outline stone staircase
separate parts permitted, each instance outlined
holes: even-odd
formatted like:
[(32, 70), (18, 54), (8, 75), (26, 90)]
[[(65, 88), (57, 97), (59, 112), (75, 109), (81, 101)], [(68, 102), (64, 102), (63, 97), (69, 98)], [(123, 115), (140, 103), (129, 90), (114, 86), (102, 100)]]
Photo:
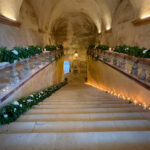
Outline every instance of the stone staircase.
[(113, 150), (129, 150), (133, 149), (140, 150), (150, 150), (150, 112), (145, 110), (141, 107), (136, 106), (116, 97), (85, 84), (77, 83), (71, 83), (61, 89), (43, 102), (38, 105), (34, 107), (28, 112), (20, 117), (16, 122), (0, 127), (0, 150)]

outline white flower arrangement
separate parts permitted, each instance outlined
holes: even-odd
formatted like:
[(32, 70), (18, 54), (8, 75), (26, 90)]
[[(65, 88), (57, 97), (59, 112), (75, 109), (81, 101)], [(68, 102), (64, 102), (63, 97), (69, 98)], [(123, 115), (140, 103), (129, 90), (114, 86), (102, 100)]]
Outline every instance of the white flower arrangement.
[(143, 53), (144, 54), (148, 51), (150, 50), (144, 50)]
[(13, 104), (14, 105), (19, 105), (19, 102), (18, 101), (14, 101)]
[(16, 110), (18, 109), (14, 108), (14, 112), (16, 112)]
[(18, 105), (22, 108), (22, 104)]
[(13, 50), (13, 52), (12, 50), (13, 54), (18, 55), (19, 54), (17, 50)]
[(8, 114), (4, 114), (4, 116), (3, 114), (4, 118), (8, 118)]
[(35, 96), (31, 95), (29, 96), (33, 98)]
[(33, 101), (34, 100), (28, 99), (27, 102), (29, 102), (29, 103)]

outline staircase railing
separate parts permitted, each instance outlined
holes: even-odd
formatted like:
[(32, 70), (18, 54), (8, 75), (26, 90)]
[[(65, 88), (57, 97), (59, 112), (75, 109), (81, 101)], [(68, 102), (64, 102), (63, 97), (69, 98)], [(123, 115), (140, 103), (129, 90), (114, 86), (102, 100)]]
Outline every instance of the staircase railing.
[(54, 51), (46, 51), (41, 54), (24, 60), (18, 61), (12, 64), (6, 63), (0, 63), (0, 102), (3, 102), (8, 94), (9, 93), (13, 90), (17, 88), (32, 77), (34, 75), (42, 69), (44, 69), (44, 68), (55, 60), (62, 56), (63, 52), (63, 50), (62, 49), (58, 49)]
[(93, 59), (100, 61), (101, 61), (106, 64), (121, 72), (125, 75), (133, 79), (145, 87), (149, 89), (150, 89), (150, 59), (141, 58), (137, 58), (132, 56), (129, 56), (125, 54), (121, 54), (116, 52), (110, 51), (105, 51), (94, 49), (89, 49), (87, 53), (89, 55), (93, 57)]

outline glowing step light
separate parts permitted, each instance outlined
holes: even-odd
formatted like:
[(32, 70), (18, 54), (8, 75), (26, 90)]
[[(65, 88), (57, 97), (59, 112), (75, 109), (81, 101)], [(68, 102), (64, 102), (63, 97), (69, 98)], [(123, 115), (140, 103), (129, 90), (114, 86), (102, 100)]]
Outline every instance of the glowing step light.
[(106, 90), (106, 88), (100, 87), (93, 83), (87, 83), (89, 82), (85, 83), (86, 84), (101, 90), (107, 92), (112, 95), (117, 96), (117, 97), (122, 99), (125, 100), (127, 100), (130, 104), (130, 102), (134, 104), (135, 105), (137, 105), (141, 107), (145, 110), (150, 110), (150, 106), (147, 106), (146, 103), (141, 104), (143, 103), (138, 103), (137, 100), (133, 100), (130, 98), (123, 95), (117, 93), (111, 90)]

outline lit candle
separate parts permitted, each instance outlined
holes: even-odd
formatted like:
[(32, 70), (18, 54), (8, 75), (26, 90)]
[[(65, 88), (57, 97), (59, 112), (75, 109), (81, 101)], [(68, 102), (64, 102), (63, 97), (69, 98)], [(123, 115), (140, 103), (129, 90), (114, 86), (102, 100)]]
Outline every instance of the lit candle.
[(147, 105), (145, 103), (143, 106), (144, 111), (145, 110), (147, 109)]
[(136, 99), (134, 102), (135, 106), (137, 103)]

